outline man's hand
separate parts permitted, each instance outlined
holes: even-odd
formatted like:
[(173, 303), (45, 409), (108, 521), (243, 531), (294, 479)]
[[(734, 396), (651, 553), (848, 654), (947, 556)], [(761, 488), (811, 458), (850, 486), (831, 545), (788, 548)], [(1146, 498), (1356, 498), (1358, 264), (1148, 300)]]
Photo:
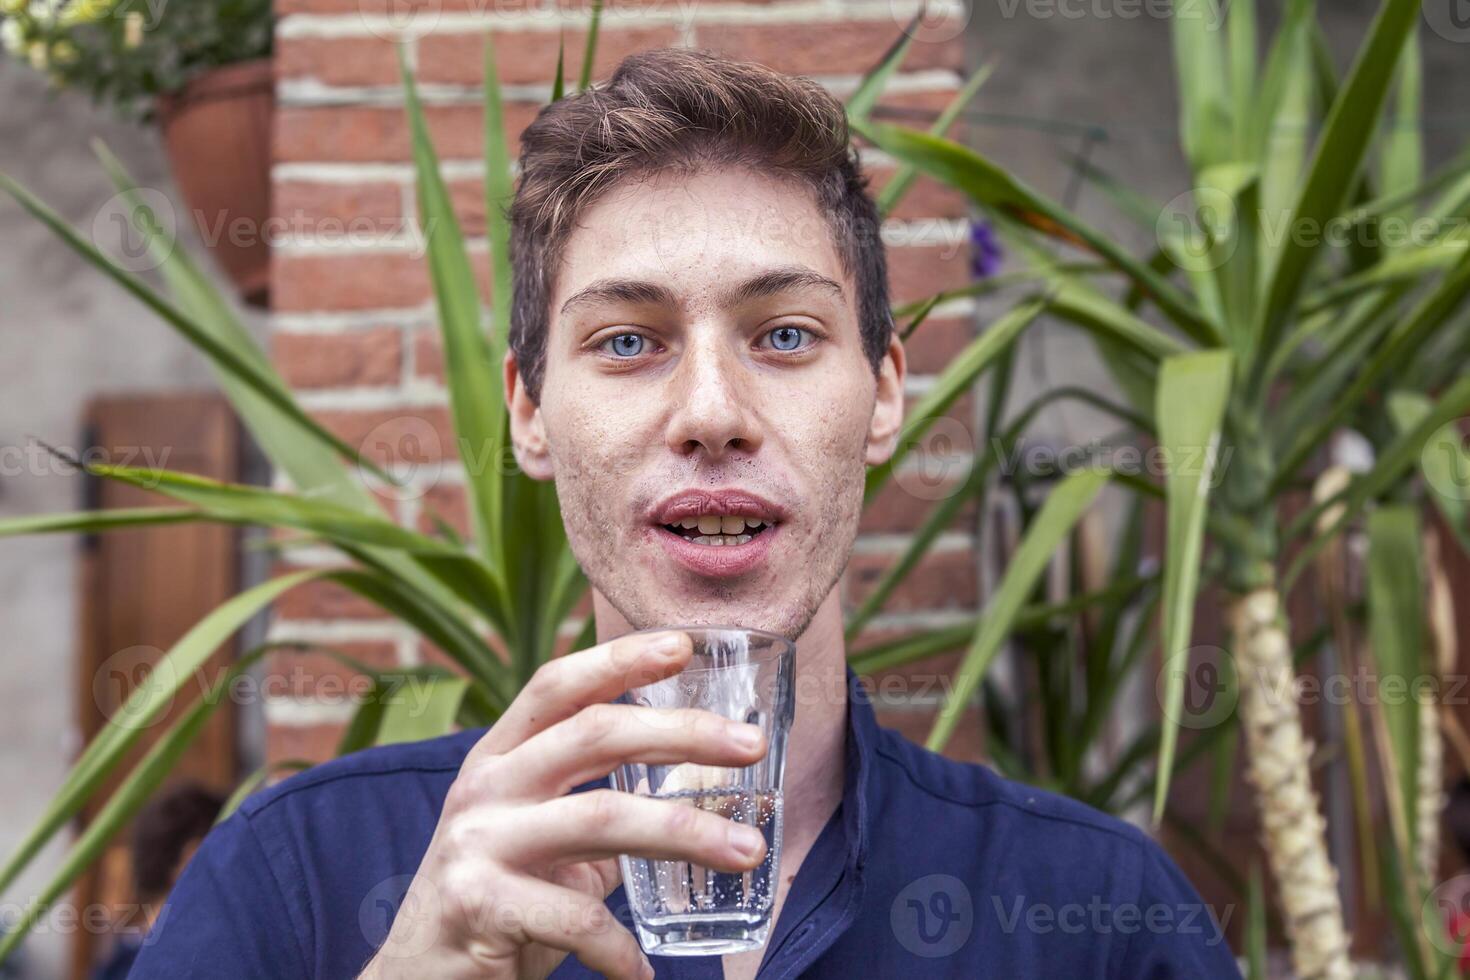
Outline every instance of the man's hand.
[(449, 790), (434, 834), (386, 940), (361, 977), (544, 978), (571, 952), (589, 968), (615, 978), (651, 978), (654, 974), (635, 937), (606, 909), (605, 900), (620, 882), (617, 854), (682, 860), (733, 873), (755, 868), (765, 856), (765, 842), (758, 830), (688, 804), (602, 788), (569, 795), (571, 789), (628, 762), (746, 766), (761, 758), (767, 750), (762, 730), (700, 709), (666, 709), (606, 703), (626, 690), (679, 672), (692, 654), (692, 643), (684, 632), (631, 634), (545, 663), (497, 722), (470, 751)]

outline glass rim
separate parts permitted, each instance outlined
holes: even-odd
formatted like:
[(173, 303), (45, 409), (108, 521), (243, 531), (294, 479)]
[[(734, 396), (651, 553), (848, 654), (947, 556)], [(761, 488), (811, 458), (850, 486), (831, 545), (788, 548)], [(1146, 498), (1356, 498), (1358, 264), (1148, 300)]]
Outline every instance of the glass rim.
[[(769, 648), (748, 653), (743, 663), (762, 662), (778, 658), (787, 653), (794, 659), (796, 651), (796, 642), (780, 634), (759, 628), (727, 624), (677, 624), (632, 631), (614, 639), (626, 636), (671, 632), (713, 632), (717, 631), (747, 633), (773, 642)], [(686, 666), (680, 673), (729, 669), (727, 665), (720, 667), (704, 667)], [(697, 657), (703, 656), (697, 645), (692, 656)]]

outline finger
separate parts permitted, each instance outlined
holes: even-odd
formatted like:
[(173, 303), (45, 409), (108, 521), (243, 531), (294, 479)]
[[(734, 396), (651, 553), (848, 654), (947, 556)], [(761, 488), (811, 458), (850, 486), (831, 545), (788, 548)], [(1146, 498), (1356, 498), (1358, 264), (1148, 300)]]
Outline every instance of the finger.
[(693, 646), (687, 632), (663, 631), (655, 633), (628, 634), (584, 650), (552, 659), (541, 666), (501, 716), (467, 756), (467, 762), (502, 753), (591, 704), (611, 701), (629, 688), (647, 684), (679, 672), (692, 655)]
[(497, 918), (509, 921), (495, 923), (498, 928), (521, 944), (536, 943), (576, 955), (587, 968), (610, 977), (644, 980), (653, 976), (652, 969), (637, 940), (607, 908), (603, 900), (530, 876), (517, 876), (512, 887), (515, 899), (497, 907)]
[(598, 789), (556, 798), (530, 807), (519, 807), (495, 823), (494, 834), (500, 840), (516, 842), (513, 854), (498, 856), (501, 861), (525, 868), (595, 860), (625, 854), (663, 860), (680, 860), (736, 874), (757, 867), (766, 856), (767, 842), (759, 829), (697, 806), (694, 800), (647, 797), (610, 789)]
[(564, 795), (575, 786), (606, 775), (622, 763), (672, 764), (690, 762), (729, 767), (747, 767), (764, 756), (768, 746), (761, 727), (728, 719), (709, 710), (693, 708), (655, 708), (641, 705), (596, 704), (540, 732), (499, 758), (495, 765), (496, 792), (500, 796), (538, 799)]

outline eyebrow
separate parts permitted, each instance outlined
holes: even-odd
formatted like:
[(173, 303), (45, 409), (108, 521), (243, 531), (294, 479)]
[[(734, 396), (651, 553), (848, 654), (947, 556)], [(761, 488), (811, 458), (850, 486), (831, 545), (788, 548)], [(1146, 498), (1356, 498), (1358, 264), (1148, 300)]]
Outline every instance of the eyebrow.
[[(725, 308), (799, 288), (820, 288), (833, 293), (839, 298), (845, 296), (842, 284), (805, 266), (786, 266), (763, 271), (734, 285), (720, 296), (719, 303)], [(650, 281), (622, 278), (608, 278), (596, 281), (571, 296), (563, 305), (560, 312), (563, 316), (579, 306), (614, 303), (675, 306), (679, 303), (673, 291), (664, 285)]]

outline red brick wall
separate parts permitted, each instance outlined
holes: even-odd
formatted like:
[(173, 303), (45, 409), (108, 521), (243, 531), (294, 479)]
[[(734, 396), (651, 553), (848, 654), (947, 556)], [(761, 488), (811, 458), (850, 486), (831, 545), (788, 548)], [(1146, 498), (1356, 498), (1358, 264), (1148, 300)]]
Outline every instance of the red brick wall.
[[(479, 93), (483, 31), (494, 28), (512, 141), (549, 95), (559, 30), (566, 30), (568, 85), (575, 84), (588, 17), (587, 5), (568, 0), (543, 6), (498, 0), (277, 0), (278, 101), (273, 182), (275, 215), (289, 231), (272, 252), (273, 357), (308, 409), (355, 445), (416, 436), (424, 464), (425, 497), (387, 502), (400, 522), (422, 526), (425, 500), (463, 526), (463, 476), (453, 461), (442, 364), (428, 279), (410, 233), (415, 219), (412, 167), (391, 42), (395, 24), (408, 36), (431, 127), (475, 257), (486, 267), (481, 172), (482, 121)], [(603, 16), (595, 78), (606, 78), (623, 55), (649, 47), (680, 44), (705, 47), (814, 77), (843, 96), (898, 36), (915, 6), (906, 1), (757, 0), (695, 4), (614, 3)], [(921, 179), (894, 216), (888, 253), (895, 304), (967, 282), (966, 205), (959, 196)], [(278, 638), (330, 641), (375, 664), (421, 663), (427, 654), (413, 634), (341, 589), (325, 586), (297, 591), (278, 604), (272, 632)], [(975, 513), (969, 507), (858, 644), (956, 620), (976, 608)], [(327, 758), (352, 705), (342, 695), (352, 680), (331, 664), (312, 660), (267, 701), (268, 755), (272, 758)], [(962, 80), (964, 8), (930, 4), (941, 13), (928, 19), (883, 104), (936, 112), (950, 100)], [(841, 589), (848, 608), (866, 594), (932, 504), (933, 493), (913, 494), (902, 479), (890, 485), (865, 516), (857, 550)], [(973, 311), (964, 301), (943, 306), (910, 345), (911, 396), (917, 396), (974, 333)], [(933, 710), (916, 702), (881, 710), (882, 721), (922, 741)], [(981, 738), (975, 717), (968, 717), (954, 736), (952, 755), (977, 758)], [(894, 170), (891, 162), (865, 149), (864, 159), (879, 187)], [(973, 431), (974, 397), (964, 397), (951, 413), (966, 432)], [(293, 565), (331, 561), (329, 553), (289, 552)], [(955, 661), (950, 654), (908, 670), (927, 676)], [(938, 689), (915, 683), (907, 689), (921, 695)]]

